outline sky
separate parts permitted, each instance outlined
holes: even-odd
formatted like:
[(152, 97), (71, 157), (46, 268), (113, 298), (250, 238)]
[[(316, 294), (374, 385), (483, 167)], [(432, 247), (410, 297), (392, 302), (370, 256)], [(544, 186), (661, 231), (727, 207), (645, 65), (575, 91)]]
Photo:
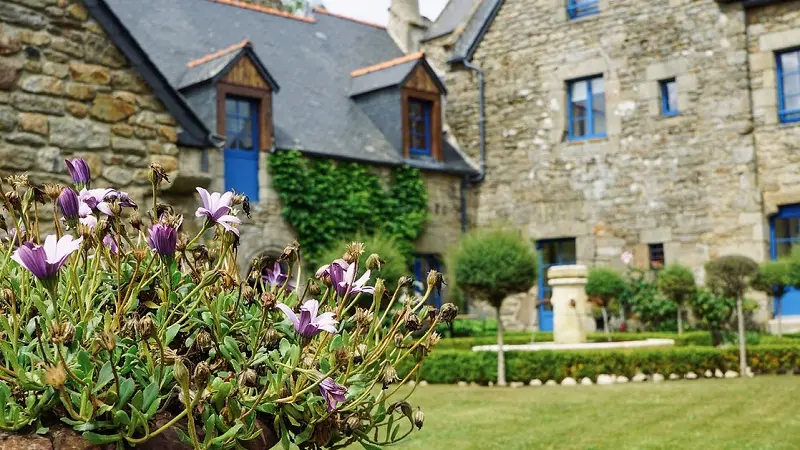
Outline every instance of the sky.
[[(332, 12), (349, 16), (363, 20), (383, 25), (386, 25), (388, 18), (388, 10), (391, 0), (323, 0), (323, 3), (328, 10)], [(420, 6), (421, 14), (434, 21), (447, 2), (447, 0), (420, 0)]]

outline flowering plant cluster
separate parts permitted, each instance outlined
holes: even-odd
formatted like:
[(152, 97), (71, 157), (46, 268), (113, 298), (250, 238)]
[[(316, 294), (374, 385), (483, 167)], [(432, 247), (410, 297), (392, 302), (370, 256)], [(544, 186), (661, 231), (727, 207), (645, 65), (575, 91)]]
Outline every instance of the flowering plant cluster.
[[(201, 204), (194, 215), (202, 222), (193, 238), (184, 232), (184, 218), (158, 200), (159, 185), (168, 176), (158, 164), (151, 165), (153, 204), (144, 215), (125, 191), (91, 187), (91, 175), (85, 160), (66, 161), (74, 186), (32, 185), (25, 175), (10, 176), (0, 190), (0, 200), (7, 213), (0, 225), (8, 234), (0, 250), (0, 431), (45, 433), (54, 423), (65, 422), (93, 444), (114, 444), (121, 449), (172, 433), (190, 448), (253, 448), (252, 443), (296, 445), (302, 448), (341, 448), (358, 441), (368, 450), (399, 441), (423, 424), (423, 414), (407, 403), (412, 390), (399, 390), (402, 384), (418, 376), (418, 369), (440, 337), (434, 330), (439, 323), (452, 321), (458, 311), (450, 303), (437, 311), (426, 304), (427, 297), (442, 284), (441, 274), (431, 272), (425, 298), (411, 299), (402, 294), (412, 280), (402, 277), (395, 292), (386, 292), (383, 279), (372, 280), (369, 270), (356, 280), (360, 264), (375, 270), (383, 261), (375, 254), (363, 258), (364, 244), (351, 243), (342, 257), (319, 269), (313, 276), (302, 279), (302, 254), (297, 243), (289, 245), (277, 260), (256, 259), (248, 270), (240, 271), (236, 261), (241, 214), (250, 212), (247, 198), (233, 193), (210, 193), (198, 187)], [(370, 308), (359, 307), (362, 295), (373, 299)], [(401, 378), (394, 367), (413, 367)], [(53, 220), (43, 218), (51, 208)]]

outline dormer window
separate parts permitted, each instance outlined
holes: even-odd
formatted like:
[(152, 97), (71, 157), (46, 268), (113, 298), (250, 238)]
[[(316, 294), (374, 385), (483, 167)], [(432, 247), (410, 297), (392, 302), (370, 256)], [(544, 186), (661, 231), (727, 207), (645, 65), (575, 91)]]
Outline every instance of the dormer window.
[(410, 98), (408, 106), (408, 117), (410, 140), (409, 153), (411, 157), (432, 157), (432, 120), (433, 102), (414, 98)]

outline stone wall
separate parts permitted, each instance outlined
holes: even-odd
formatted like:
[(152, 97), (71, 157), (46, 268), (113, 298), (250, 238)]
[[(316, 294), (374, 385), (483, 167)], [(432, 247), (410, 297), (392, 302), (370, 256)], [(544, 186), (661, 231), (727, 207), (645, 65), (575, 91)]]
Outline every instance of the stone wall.
[[(474, 61), (486, 71), (488, 173), (486, 180), (474, 193), (476, 197), (470, 216), (476, 226), (502, 225), (521, 229), (531, 240), (576, 237), (579, 263), (618, 266), (621, 251), (634, 250), (638, 261), (647, 261), (648, 243), (664, 243), (667, 263), (678, 262), (694, 268), (697, 280), (703, 282), (703, 263), (716, 255), (741, 253), (760, 261), (766, 257), (767, 235), (757, 171), (747, 63), (748, 58), (745, 13), (740, 4), (724, 5), (711, 0), (672, 0), (668, 4), (643, 0), (600, 0), (600, 14), (569, 21), (563, 0), (506, 0), (475, 54)], [(604, 77), (608, 138), (569, 142), (567, 138), (567, 81), (600, 74)], [(448, 75), (448, 121), (464, 150), (477, 159), (479, 145), (475, 74), (457, 68)], [(676, 78), (680, 114), (672, 117), (661, 116), (659, 80)]]
[(104, 31), (77, 0), (5, 0), (0, 3), (0, 171), (7, 173), (27, 171), (35, 182), (58, 180), (69, 182), (64, 166), (64, 159), (80, 156), (88, 161), (98, 186), (107, 185), (123, 189), (139, 200), (148, 193), (147, 168), (152, 160), (158, 162), (174, 175), (178, 175), (179, 153), (184, 153), (184, 170), (199, 171), (199, 149), (180, 149), (177, 144), (179, 131), (174, 120), (125, 58), (110, 41)]

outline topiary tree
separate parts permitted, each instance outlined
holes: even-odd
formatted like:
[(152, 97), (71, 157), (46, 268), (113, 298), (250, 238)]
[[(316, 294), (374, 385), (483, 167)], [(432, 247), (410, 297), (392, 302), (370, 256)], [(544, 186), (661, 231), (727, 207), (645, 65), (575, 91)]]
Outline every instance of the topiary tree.
[(450, 255), (449, 263), (454, 274), (456, 285), (468, 295), (487, 300), (495, 308), (498, 323), (497, 328), (498, 356), (498, 385), (506, 385), (505, 374), (503, 344), (503, 328), (500, 314), (502, 303), (509, 295), (528, 291), (533, 285), (536, 277), (537, 259), (534, 251), (516, 232), (497, 230), (490, 231), (480, 230), (466, 235), (462, 238), (459, 247)]
[(608, 341), (611, 341), (610, 332), (608, 325), (608, 318), (607, 307), (612, 301), (617, 300), (623, 296), (627, 289), (626, 282), (618, 272), (609, 268), (597, 267), (590, 270), (585, 288), (587, 295), (596, 303), (600, 306), (603, 315), (604, 331), (607, 335)]
[(750, 258), (742, 255), (727, 255), (705, 263), (706, 283), (715, 294), (736, 299), (736, 308), (738, 327), (738, 335), (740, 354), (740, 373), (744, 375), (746, 367), (746, 348), (744, 324), (743, 300), (744, 294), (752, 280), (756, 278), (759, 272), (759, 265)]
[(685, 302), (697, 293), (696, 283), (692, 272), (689, 268), (676, 264), (668, 266), (658, 274), (657, 284), (660, 292), (675, 303), (677, 307), (677, 320), (678, 334), (682, 335), (683, 331), (682, 316)]
[(767, 261), (760, 266), (758, 274), (752, 282), (753, 288), (774, 297), (776, 301), (776, 314), (778, 330), (778, 337), (782, 337), (781, 299), (788, 287), (794, 284), (791, 278), (791, 269), (793, 261), (789, 259), (781, 259), (776, 261)]
[(689, 301), (701, 327), (710, 331), (712, 338), (712, 344), (715, 346), (721, 345), (723, 341), (722, 332), (723, 327), (727, 325), (736, 306), (735, 299), (717, 295), (706, 289), (699, 289), (695, 296), (691, 297)]

